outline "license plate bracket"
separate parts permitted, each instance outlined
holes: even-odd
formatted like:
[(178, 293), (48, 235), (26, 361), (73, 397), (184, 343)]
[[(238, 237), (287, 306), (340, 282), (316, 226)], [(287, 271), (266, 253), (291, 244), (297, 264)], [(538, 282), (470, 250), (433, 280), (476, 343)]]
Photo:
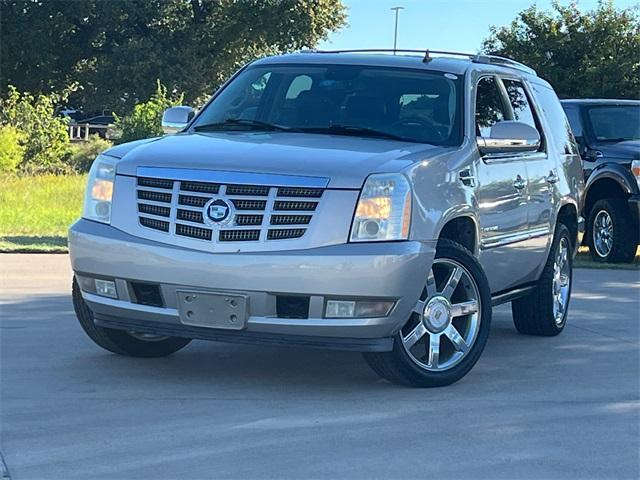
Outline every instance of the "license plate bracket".
[(241, 330), (245, 328), (248, 315), (248, 297), (245, 295), (191, 291), (177, 291), (178, 309), (181, 323), (193, 326), (234, 330)]

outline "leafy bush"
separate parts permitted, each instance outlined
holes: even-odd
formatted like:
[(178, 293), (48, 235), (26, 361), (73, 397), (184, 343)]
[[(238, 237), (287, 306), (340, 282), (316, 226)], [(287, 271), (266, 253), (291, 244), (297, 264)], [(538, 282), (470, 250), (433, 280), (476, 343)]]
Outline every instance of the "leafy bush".
[(22, 161), (25, 153), (25, 148), (22, 142), (24, 134), (14, 127), (9, 125), (0, 126), (0, 172), (14, 172)]
[(126, 142), (141, 139), (161, 136), (163, 133), (161, 126), (162, 113), (168, 108), (182, 104), (184, 95), (172, 94), (170, 97), (166, 87), (161, 84), (158, 79), (156, 91), (147, 102), (142, 103), (135, 105), (132, 113), (124, 117), (116, 117), (116, 128), (121, 131), (119, 142)]
[(67, 123), (66, 119), (55, 115), (55, 107), (67, 98), (69, 91), (58, 94), (41, 95), (35, 96), (28, 93), (20, 93), (14, 86), (9, 86), (7, 97), (0, 100), (0, 126), (11, 126), (24, 133), (24, 137), (19, 141), (24, 148), (24, 155), (19, 168), (23, 173), (65, 173), (69, 171), (69, 167), (65, 163), (65, 159), (70, 150), (70, 142)]
[(71, 153), (67, 162), (69, 166), (74, 172), (81, 173), (88, 172), (97, 155), (112, 146), (111, 142), (102, 138), (97, 135), (91, 135), (88, 141), (84, 142), (75, 143), (71, 145)]

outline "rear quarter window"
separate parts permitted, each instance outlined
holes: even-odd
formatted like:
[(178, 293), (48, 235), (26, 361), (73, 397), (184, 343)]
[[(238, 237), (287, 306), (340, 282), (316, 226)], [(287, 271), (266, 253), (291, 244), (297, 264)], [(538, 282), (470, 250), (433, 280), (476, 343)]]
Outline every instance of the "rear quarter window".
[(532, 88), (539, 107), (546, 121), (548, 131), (545, 132), (548, 143), (553, 145), (559, 154), (577, 154), (578, 150), (568, 121), (565, 113), (556, 94), (551, 88), (539, 84), (533, 83)]

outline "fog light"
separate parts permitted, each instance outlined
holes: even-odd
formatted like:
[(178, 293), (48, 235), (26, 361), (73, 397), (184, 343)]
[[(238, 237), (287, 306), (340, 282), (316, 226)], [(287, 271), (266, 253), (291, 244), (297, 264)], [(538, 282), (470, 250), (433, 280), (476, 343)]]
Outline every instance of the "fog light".
[(326, 303), (325, 318), (371, 318), (388, 316), (394, 305), (394, 301), (346, 300), (328, 300)]
[(326, 309), (325, 318), (353, 318), (355, 315), (355, 311), (356, 301), (349, 301), (329, 300), (326, 305)]
[(95, 290), (97, 294), (103, 296), (113, 298), (118, 298), (115, 282), (113, 281), (99, 279), (95, 279)]
[(386, 302), (370, 301), (356, 301), (355, 316), (358, 317), (384, 317), (388, 315), (395, 302), (384, 301)]

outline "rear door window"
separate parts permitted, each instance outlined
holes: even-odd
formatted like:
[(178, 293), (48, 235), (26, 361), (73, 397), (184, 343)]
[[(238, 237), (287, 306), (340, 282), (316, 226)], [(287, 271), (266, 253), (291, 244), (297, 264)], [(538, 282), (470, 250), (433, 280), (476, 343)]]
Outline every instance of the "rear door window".
[(537, 83), (532, 83), (533, 92), (543, 113), (549, 127), (547, 134), (548, 143), (553, 144), (556, 150), (559, 154), (577, 154), (578, 150), (566, 115), (555, 92), (550, 88), (544, 85)]

